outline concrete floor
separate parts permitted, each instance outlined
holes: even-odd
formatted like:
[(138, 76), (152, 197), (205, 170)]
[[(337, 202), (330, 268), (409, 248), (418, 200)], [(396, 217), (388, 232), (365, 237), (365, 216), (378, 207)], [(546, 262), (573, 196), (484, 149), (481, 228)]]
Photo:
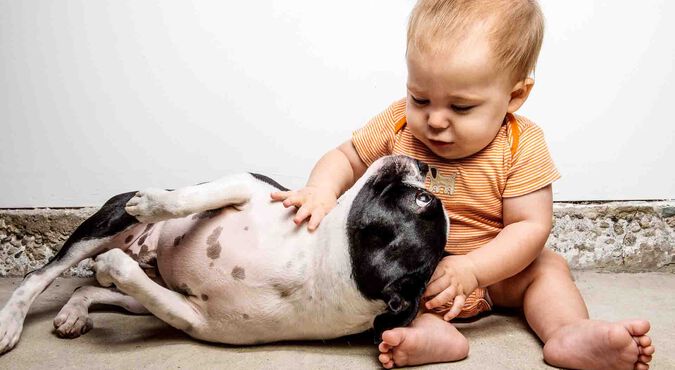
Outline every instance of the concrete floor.
[[(58, 280), (40, 296), (28, 315), (21, 340), (15, 349), (0, 358), (0, 369), (193, 369), (197, 368), (250, 369), (306, 368), (311, 369), (378, 369), (377, 351), (369, 336), (361, 335), (329, 341), (286, 343), (249, 347), (226, 346), (196, 341), (151, 316), (134, 316), (111, 310), (93, 312), (94, 329), (82, 337), (75, 339), (61, 339), (52, 333), (52, 320), (74, 288), (92, 280), (71, 278)], [(652, 369), (675, 369), (675, 314), (675, 274), (659, 273), (633, 274), (604, 274), (588, 272), (575, 272), (576, 281), (586, 300), (593, 318), (608, 320), (637, 317), (648, 318), (652, 324), (651, 335), (657, 349), (652, 365)], [(540, 341), (528, 330), (519, 314), (494, 314), (470, 323), (458, 324), (459, 329), (469, 338), (472, 350), (468, 359), (456, 363), (424, 366), (419, 368), (453, 369), (552, 369), (542, 361)], [(0, 305), (4, 303), (21, 279), (5, 278), (0, 280)]]

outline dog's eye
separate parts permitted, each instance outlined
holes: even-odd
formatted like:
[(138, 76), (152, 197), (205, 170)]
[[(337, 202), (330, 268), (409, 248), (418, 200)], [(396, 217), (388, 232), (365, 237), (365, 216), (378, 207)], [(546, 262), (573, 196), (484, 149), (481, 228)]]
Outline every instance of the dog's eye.
[(416, 197), (416, 204), (421, 207), (424, 207), (431, 203), (433, 199), (432, 195), (426, 191), (421, 190), (417, 192)]

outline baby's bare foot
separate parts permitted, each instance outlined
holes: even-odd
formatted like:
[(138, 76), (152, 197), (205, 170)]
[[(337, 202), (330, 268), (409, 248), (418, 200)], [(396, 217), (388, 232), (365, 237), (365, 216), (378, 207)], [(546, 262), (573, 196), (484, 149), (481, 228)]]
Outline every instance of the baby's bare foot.
[(396, 366), (402, 366), (455, 361), (463, 359), (468, 355), (468, 341), (455, 327), (434, 314), (427, 313), (420, 316), (413, 321), (410, 327), (404, 328), (397, 328), (386, 331), (382, 334), (383, 341), (378, 348), (381, 353), (378, 359), (386, 369), (390, 369)]
[(614, 323), (590, 320), (586, 320), (563, 327), (554, 333), (544, 346), (544, 359), (551, 365), (565, 368), (586, 369), (630, 369), (647, 370), (655, 349), (646, 333), (649, 331), (650, 326), (649, 322), (644, 320), (628, 320)]

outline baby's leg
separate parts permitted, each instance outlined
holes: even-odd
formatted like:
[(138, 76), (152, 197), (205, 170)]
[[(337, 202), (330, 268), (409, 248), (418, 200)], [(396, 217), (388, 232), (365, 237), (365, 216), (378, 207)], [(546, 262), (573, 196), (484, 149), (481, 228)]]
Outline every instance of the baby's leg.
[(590, 320), (584, 301), (573, 281), (566, 260), (546, 247), (538, 258), (522, 272), (487, 289), (495, 306), (510, 307), (522, 307), (526, 318), (530, 326), (544, 343), (544, 359), (551, 365), (566, 368), (591, 369), (647, 369), (654, 349), (648, 336), (649, 322), (642, 320), (631, 320), (614, 323)]
[(441, 316), (431, 313), (423, 313), (416, 318), (409, 327), (392, 329), (383, 332), (379, 349), (381, 353), (378, 358), (384, 367), (389, 369), (395, 366), (405, 366), (431, 363), (456, 361), (466, 358), (469, 348), (467, 339), (451, 324), (443, 320)]
[(97, 279), (102, 286), (109, 286), (113, 284), (121, 291), (133, 297), (152, 314), (174, 327), (194, 336), (203, 325), (204, 319), (200, 308), (192, 304), (184, 295), (165, 288), (153, 281), (145, 274), (136, 261), (119, 249), (113, 249), (97, 257), (95, 266)]
[(111, 288), (106, 288), (94, 286), (83, 286), (76, 289), (71, 297), (54, 319), (54, 326), (58, 335), (65, 338), (75, 338), (86, 333), (93, 328), (93, 322), (88, 315), (89, 307), (93, 304), (104, 304), (118, 306), (123, 308), (130, 312), (138, 314), (145, 314), (150, 313), (136, 299)]

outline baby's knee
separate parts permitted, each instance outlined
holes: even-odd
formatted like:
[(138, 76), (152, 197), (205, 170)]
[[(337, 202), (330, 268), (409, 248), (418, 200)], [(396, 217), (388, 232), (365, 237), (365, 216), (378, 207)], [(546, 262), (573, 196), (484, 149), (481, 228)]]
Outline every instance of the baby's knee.
[(537, 273), (543, 273), (547, 274), (552, 273), (558, 273), (568, 275), (570, 275), (570, 271), (569, 266), (567, 261), (564, 257), (552, 250), (545, 247), (542, 252), (535, 261), (532, 267), (536, 270)]

